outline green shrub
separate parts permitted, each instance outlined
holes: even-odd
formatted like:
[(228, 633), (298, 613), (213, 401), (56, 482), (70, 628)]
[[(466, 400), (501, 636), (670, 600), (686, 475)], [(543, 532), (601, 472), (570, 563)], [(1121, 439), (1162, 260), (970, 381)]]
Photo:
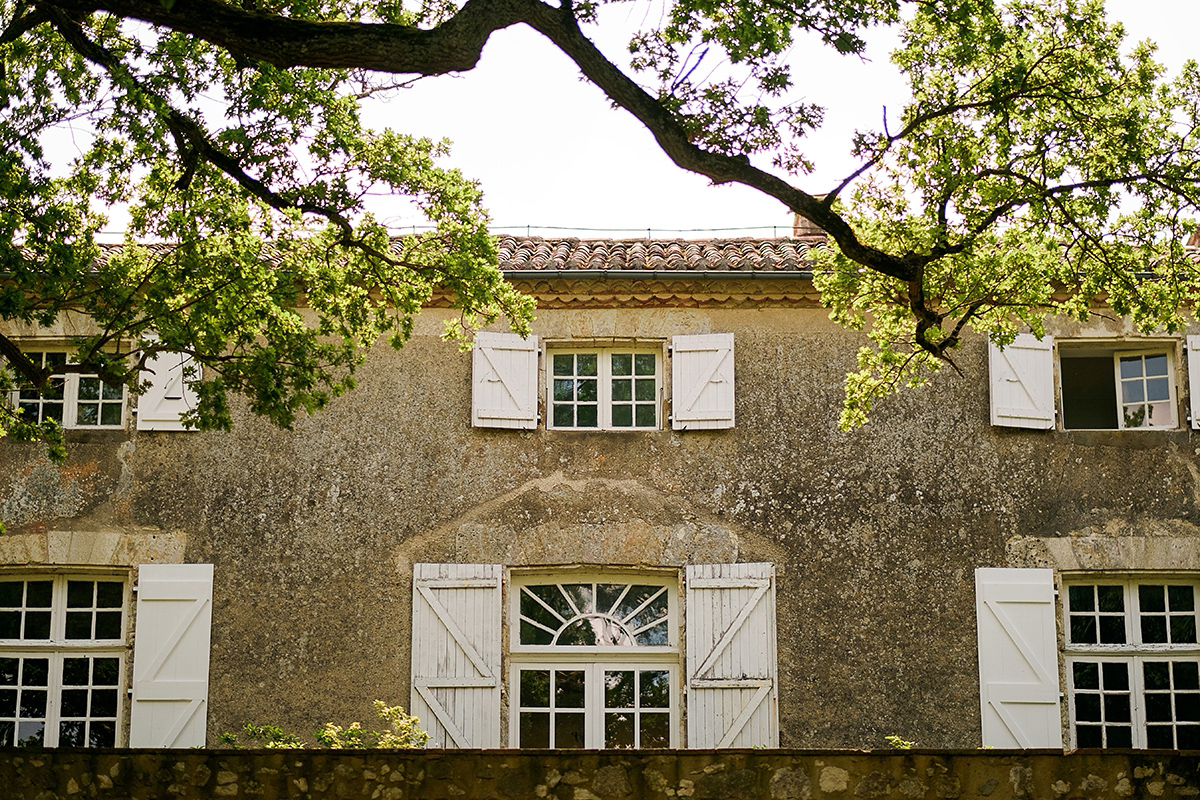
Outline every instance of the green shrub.
[[(345, 728), (331, 722), (313, 734), (318, 745), (330, 749), (372, 749), (376, 748), (409, 749), (424, 747), (430, 737), (419, 726), (419, 719), (407, 714), (402, 706), (386, 706), (382, 701), (376, 700), (373, 707), (380, 719), (389, 724), (390, 729), (379, 731), (364, 730), (361, 723), (355, 721)], [(236, 733), (220, 733), (219, 738), (222, 743), (233, 748), (260, 747), (270, 749), (301, 749), (309, 746), (298, 736), (276, 726), (246, 724), (240, 733), (245, 739), (245, 745)]]

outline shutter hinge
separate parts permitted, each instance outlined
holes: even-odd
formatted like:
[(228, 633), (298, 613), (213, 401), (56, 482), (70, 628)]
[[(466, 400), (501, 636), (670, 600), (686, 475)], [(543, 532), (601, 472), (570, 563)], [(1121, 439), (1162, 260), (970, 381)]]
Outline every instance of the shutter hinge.
[(667, 350), (667, 354), (669, 358), (674, 356), (673, 355), (673, 347), (672, 345), (668, 345)]

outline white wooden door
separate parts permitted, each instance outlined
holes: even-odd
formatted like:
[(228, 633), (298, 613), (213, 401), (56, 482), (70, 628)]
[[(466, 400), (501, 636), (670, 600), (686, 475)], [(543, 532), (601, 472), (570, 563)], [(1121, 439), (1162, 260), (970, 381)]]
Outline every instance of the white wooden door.
[(717, 429), (734, 427), (735, 418), (734, 369), (734, 339), (732, 333), (718, 334), (684, 335), (672, 337), (672, 428), (678, 430)]
[(774, 565), (766, 562), (710, 565), (689, 565), (686, 570), (686, 609), (688, 729), (688, 748), (754, 747), (778, 747), (777, 674)]
[(210, 636), (212, 610), (213, 564), (146, 564), (139, 567), (136, 610), (130, 741), (130, 747), (173, 748), (203, 747), (206, 742)]
[(976, 570), (978, 647), (983, 746), (1001, 748), (1062, 748), (1062, 732), (1053, 569), (980, 568)]
[(1015, 341), (1002, 350), (989, 341), (989, 365), (991, 389), (991, 421), (993, 425), (1037, 429), (1053, 429), (1055, 421), (1053, 338), (1047, 336), (1040, 340), (1030, 334), (1019, 334)]
[(531, 430), (537, 427), (538, 374), (537, 370), (538, 342), (536, 335), (525, 338), (513, 334), (478, 332), (475, 339), (473, 354), (472, 424), (476, 427), (487, 427)]
[(500, 746), (500, 726), (502, 567), (498, 565), (463, 564), (415, 564), (414, 571), (411, 711), (430, 735), (429, 746), (453, 748), (492, 748)]

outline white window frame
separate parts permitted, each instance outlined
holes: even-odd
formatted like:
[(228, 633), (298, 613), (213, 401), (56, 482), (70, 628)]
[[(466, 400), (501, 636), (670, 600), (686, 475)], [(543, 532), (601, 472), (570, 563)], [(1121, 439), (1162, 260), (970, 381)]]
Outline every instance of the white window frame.
[[(130, 617), (130, 586), (127, 574), (106, 572), (74, 572), (16, 573), (0, 574), (1, 582), (27, 582), (48, 581), (52, 583), (51, 624), (49, 639), (0, 639), (0, 657), (43, 658), (48, 660), (48, 676), (44, 738), (40, 746), (55, 747), (59, 745), (63, 683), (62, 679), (64, 658), (87, 656), (117, 659), (117, 699), (114, 728), (114, 747), (124, 746), (125, 737), (124, 726), (128, 688), (126, 667), (127, 661), (127, 635)], [(122, 584), (121, 620), (118, 637), (109, 639), (66, 639), (68, 581), (74, 581), (113, 582)]]
[[(1143, 663), (1154, 661), (1185, 661), (1200, 662), (1200, 581), (1190, 576), (1150, 573), (1130, 576), (1075, 574), (1064, 575), (1062, 581), (1063, 658), (1068, 704), (1069, 747), (1079, 748), (1077, 726), (1077, 699), (1079, 694), (1094, 692), (1090, 687), (1077, 691), (1074, 664), (1079, 663), (1124, 663), (1129, 685), (1132, 747), (1140, 749), (1148, 748), (1147, 713)], [(1197, 629), (1197, 643), (1143, 643), (1138, 618), (1140, 611), (1138, 587), (1143, 585), (1187, 585), (1193, 588), (1193, 616)], [(1125, 643), (1077, 643), (1072, 640), (1070, 589), (1079, 586), (1118, 586), (1122, 588), (1124, 633)], [(1101, 727), (1106, 747), (1107, 735)]]
[[(1125, 430), (1136, 431), (1159, 430), (1174, 430), (1180, 428), (1179, 401), (1176, 362), (1178, 356), (1176, 342), (1147, 343), (1143, 346), (1127, 341), (1060, 340), (1058, 344), (1057, 361), (1059, 372), (1057, 386), (1059, 407), (1061, 411), (1061, 430)], [(1090, 353), (1095, 356), (1111, 355), (1116, 403), (1115, 413), (1117, 424), (1116, 428), (1068, 428), (1066, 424), (1066, 401), (1062, 379), (1063, 359)], [(1120, 366), (1121, 359), (1126, 357), (1163, 355), (1166, 359), (1169, 396), (1170, 422), (1162, 425), (1126, 427)]]
[[(128, 412), (128, 393), (124, 385), (120, 386), (121, 394), (120, 400), (103, 398), (105, 383), (97, 374), (67, 372), (52, 375), (50, 379), (63, 381), (63, 415), (62, 428), (67, 429), (102, 429), (113, 430), (125, 428)], [(61, 353), (65, 355), (67, 363), (71, 363), (70, 355), (65, 349), (52, 347), (38, 348), (30, 347), (25, 350), (27, 355), (38, 355), (38, 366), (44, 366), (46, 355)], [(99, 397), (95, 400), (81, 400), (79, 393), (82, 380), (93, 379), (99, 382)], [(97, 404), (97, 422), (93, 424), (85, 424), (78, 421), (79, 406), (88, 404)], [(119, 403), (120, 409), (120, 418), (118, 422), (105, 424), (101, 422), (105, 405), (115, 405)], [(29, 399), (22, 400), (21, 396), (22, 390), (19, 388), (10, 393), (10, 402), (14, 409), (19, 409), (22, 402), (34, 402)], [(43, 410), (46, 402), (39, 396), (39, 419), (29, 419), (36, 424), (44, 421)]]
[[(677, 572), (637, 572), (621, 570), (579, 573), (564, 570), (555, 572), (543, 571), (515, 571), (511, 573), (508, 609), (509, 631), (509, 747), (520, 747), (520, 728), (521, 706), (520, 675), (522, 670), (580, 670), (585, 672), (585, 748), (604, 749), (604, 672), (623, 670), (667, 670), (670, 682), (670, 749), (681, 747), (681, 712), (684, 689), (681, 679), (680, 611), (680, 580)], [(522, 644), (520, 640), (521, 616), (520, 605), (523, 586), (546, 584), (577, 584), (581, 583), (620, 583), (659, 586), (666, 588), (668, 643), (660, 646), (579, 646)]]
[[(664, 429), (664, 398), (665, 394), (664, 369), (665, 355), (663, 346), (633, 344), (609, 347), (575, 346), (565, 343), (548, 343), (545, 352), (546, 426), (548, 430), (592, 431), (650, 431)], [(597, 423), (596, 427), (562, 426), (555, 424), (554, 413), (555, 399), (554, 392), (554, 355), (597, 354)], [(655, 424), (651, 426), (636, 426), (636, 402), (634, 410), (633, 426), (615, 426), (612, 421), (613, 402), (624, 403), (612, 399), (612, 376), (611, 362), (612, 356), (621, 354), (640, 355), (653, 355), (655, 359)]]

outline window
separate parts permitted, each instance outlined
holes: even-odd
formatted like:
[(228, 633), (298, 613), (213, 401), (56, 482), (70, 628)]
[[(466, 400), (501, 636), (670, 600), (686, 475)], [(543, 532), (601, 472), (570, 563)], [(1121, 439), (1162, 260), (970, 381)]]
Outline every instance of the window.
[(661, 352), (601, 349), (565, 352), (550, 351), (549, 399), (551, 427), (557, 429), (651, 430), (660, 428), (661, 389), (660, 365)]
[(126, 588), (124, 581), (112, 577), (48, 576), (25, 578), (0, 578), (0, 746), (29, 746), (114, 747), (118, 742), (118, 725), (123, 709)]
[(678, 588), (675, 581), (642, 576), (623, 578), (618, 575), (589, 580), (557, 581), (548, 576), (514, 579), (514, 617), (520, 621), (513, 631), (510, 697), (517, 701), (510, 718), (510, 744), (525, 748), (678, 748), (679, 706)]
[(1099, 580), (1067, 583), (1065, 608), (1066, 674), (1070, 707), (1071, 741), (1077, 747), (1200, 749), (1200, 645), (1197, 641), (1196, 582), (1158, 577), (1134, 580)]
[[(646, 571), (598, 566), (590, 572), (548, 567), (509, 570), (499, 564), (414, 564), (410, 707), (430, 735), (430, 747), (481, 748), (501, 747), (565, 748), (680, 747), (778, 747), (774, 565), (766, 563), (690, 564), (681, 570)], [(686, 691), (688, 722), (685, 732), (680, 708)], [(507, 732), (502, 732), (502, 715), (508, 719)]]
[(1177, 345), (1172, 342), (1149, 343), (1140, 347), (1133, 343), (1074, 340), (1056, 342), (1049, 336), (1040, 339), (1023, 333), (1002, 350), (992, 342), (989, 355), (991, 379), (991, 419), (993, 425), (1037, 429), (1054, 429), (1057, 421), (1064, 430), (1127, 430), (1172, 429), (1179, 427), (1176, 367)]
[(1104, 349), (1060, 343), (1059, 351), (1063, 425), (1067, 429), (1140, 429), (1177, 427), (1173, 349), (1137, 351)]
[[(124, 424), (125, 386), (114, 386), (106, 383), (95, 375), (72, 373), (54, 374), (46, 391), (24, 388), (17, 391), (13, 400), (26, 418), (37, 423), (53, 420), (64, 427), (75, 428), (119, 427)], [(67, 365), (66, 352), (40, 351), (26, 353), (35, 363), (51, 370)]]

